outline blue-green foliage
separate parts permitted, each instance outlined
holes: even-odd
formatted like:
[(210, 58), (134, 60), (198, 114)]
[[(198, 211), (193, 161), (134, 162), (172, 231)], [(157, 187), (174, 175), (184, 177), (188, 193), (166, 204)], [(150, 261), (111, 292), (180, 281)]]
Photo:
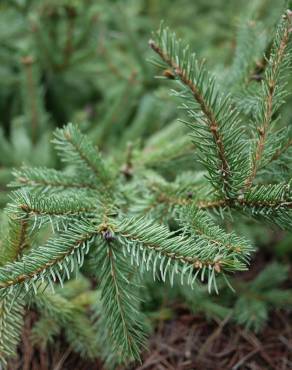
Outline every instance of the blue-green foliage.
[[(242, 39), (229, 75), (236, 76), (236, 69), (243, 69), (232, 89), (234, 96), (224, 91), (231, 81), (223, 82), (209, 73), (206, 66), (166, 28), (162, 27), (150, 45), (159, 58), (154, 63), (163, 69), (163, 75), (176, 85), (175, 95), (182, 103), (181, 115), (191, 136), (189, 141), (185, 128), (173, 123), (145, 141), (144, 148), (139, 141), (150, 135), (140, 115), (152, 117), (151, 107), (159, 98), (166, 99), (162, 93), (153, 99), (143, 89), (152, 85), (151, 68), (145, 61), (124, 9), (120, 7), (121, 17), (131, 49), (131, 65), (137, 66), (138, 71), (120, 69), (127, 64), (117, 52), (118, 66), (107, 59), (107, 67), (112, 73), (103, 74), (97, 88), (89, 84), (92, 91), (105, 90), (100, 109), (102, 120), (94, 129), (86, 121), (79, 125), (72, 124), (56, 129), (53, 142), (63, 165), (63, 170), (47, 169), (42, 161), (35, 167), (24, 166), (13, 171), (15, 177), (10, 186), (16, 188), (7, 207), (7, 234), (0, 246), (0, 364), (6, 366), (7, 359), (15, 353), (25, 306), (35, 307), (42, 314), (32, 331), (32, 339), (45, 347), (62, 329), (70, 346), (85, 357), (101, 356), (109, 367), (138, 360), (145, 343), (147, 320), (141, 309), (145, 291), (143, 286), (151, 279), (162, 282), (174, 289), (181, 285), (179, 292), (194, 309), (204, 310), (208, 316), (224, 318), (232, 313), (230, 305), (223, 306), (205, 293), (224, 293), (230, 303), (229, 283), (242, 292), (233, 312), (234, 320), (256, 330), (262, 327), (267, 318), (269, 308), (290, 302), (289, 293), (277, 289), (285, 277), (285, 266), (273, 265), (259, 275), (255, 282), (237, 286), (231, 274), (248, 270), (254, 248), (249, 239), (229, 229), (240, 212), (249, 220), (263, 221), (290, 231), (292, 227), (291, 167), (277, 169), (283, 176), (272, 181), (269, 170), (289, 149), (291, 142), (287, 137), (286, 122), (280, 124), (279, 110), (286, 92), (284, 77), (290, 65), (291, 11), (286, 11), (278, 26), (262, 80), (261, 88), (247, 89), (246, 85), (255, 62), (250, 51), (243, 55)], [(95, 68), (83, 53), (84, 31), (81, 26), (74, 34), (71, 20), (77, 23), (88, 16), (78, 1), (72, 7), (65, 0), (61, 6), (40, 7), (39, 17), (32, 17), (33, 26), (38, 31), (32, 41), (41, 48), (57, 50), (50, 58), (41, 53), (35, 55), (44, 70), (44, 79), (48, 78), (47, 105), (52, 98), (59, 107), (52, 110), (53, 116), (69, 118), (68, 107), (75, 103), (76, 96), (61, 93), (67, 84), (73, 90), (80, 87), (80, 96), (86, 97), (86, 82), (91, 81), (91, 72)], [(34, 76), (33, 91), (37, 94), (35, 111), (29, 111), (30, 96), (24, 96), (24, 105), (28, 111), (24, 122), (34, 121), (30, 145), (37, 145), (37, 138), (41, 138), (48, 118), (41, 103), (42, 89), (38, 89), (40, 76), (38, 69), (32, 70), (34, 59), (26, 57), (22, 62), (28, 76)], [(62, 47), (56, 42), (58, 30), (52, 29), (51, 18), (63, 19), (65, 13), (65, 28), (73, 38), (62, 38)], [(144, 101), (137, 114), (134, 127), (137, 134), (131, 134), (127, 121), (136, 114), (136, 100)], [(79, 83), (67, 77), (67, 70), (76, 75), (81, 68), (87, 77)], [(159, 117), (167, 122), (176, 116), (168, 100), (164, 105), (171, 114)], [(10, 142), (0, 135), (4, 153), (10, 153)], [(40, 30), (40, 19), (48, 23), (51, 32)], [(116, 90), (108, 88), (112, 81), (122, 75)], [(94, 42), (88, 37), (87, 51), (94, 51)], [(263, 299), (249, 299), (248, 292), (262, 295)], [(246, 100), (238, 105), (241, 88)], [(273, 275), (274, 283), (267, 287), (268, 275)], [(24, 14), (30, 6), (19, 5)], [(250, 39), (249, 29), (241, 37)], [(247, 97), (251, 103), (250, 109), (246, 109)], [(95, 11), (95, 5), (91, 4), (89, 13)], [(124, 146), (129, 138), (135, 142)], [(92, 28), (90, 16), (86, 24)], [(75, 52), (79, 44), (82, 53)], [(201, 301), (197, 307), (194, 298)]]

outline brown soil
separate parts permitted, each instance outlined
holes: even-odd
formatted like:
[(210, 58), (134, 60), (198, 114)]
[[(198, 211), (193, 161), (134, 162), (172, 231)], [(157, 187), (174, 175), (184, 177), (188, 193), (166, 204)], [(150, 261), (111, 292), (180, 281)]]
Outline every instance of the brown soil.
[[(268, 369), (279, 370), (285, 370), (292, 369), (292, 314), (282, 311), (272, 313), (268, 324), (261, 334), (256, 335), (232, 324), (227, 322), (207, 322), (203, 316), (194, 315), (187, 312), (179, 312), (177, 317), (169, 321), (163, 322), (149, 340), (149, 350), (143, 354), (143, 363), (138, 366), (131, 366), (128, 370), (237, 370), (264, 370)], [(59, 343), (55, 343), (54, 348), (44, 352), (32, 347), (28, 339), (30, 323), (27, 319), (18, 359), (10, 363), (9, 370), (102, 370), (103, 366), (100, 361), (86, 362)]]

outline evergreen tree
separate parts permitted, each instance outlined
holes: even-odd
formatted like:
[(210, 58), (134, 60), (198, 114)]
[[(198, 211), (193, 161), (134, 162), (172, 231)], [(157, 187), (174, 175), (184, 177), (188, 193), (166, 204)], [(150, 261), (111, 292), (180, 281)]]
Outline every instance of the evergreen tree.
[[(229, 72), (233, 79), (231, 96), (223, 91), (231, 82), (216, 79), (188, 48), (164, 24), (149, 43), (157, 58), (152, 62), (162, 70), (162, 77), (175, 86), (171, 93), (182, 102), (181, 109), (182, 120), (190, 133), (191, 141), (185, 134), (185, 130), (176, 123), (168, 125), (146, 142), (145, 149), (131, 143), (125, 148), (125, 143), (144, 133), (143, 115), (150, 114), (153, 101), (149, 93), (133, 91), (143, 100), (134, 125), (126, 128), (127, 116), (111, 138), (108, 132), (112, 112), (107, 113), (100, 125), (83, 133), (84, 126), (72, 124), (56, 129), (53, 142), (64, 166), (62, 170), (40, 166), (16, 168), (11, 186), (16, 188), (6, 209), (6, 238), (1, 244), (0, 266), (0, 363), (4, 369), (8, 358), (16, 352), (26, 307), (34, 307), (41, 315), (33, 330), (33, 340), (46, 346), (62, 329), (72, 348), (87, 357), (102, 356), (109, 367), (138, 360), (146, 338), (148, 323), (141, 306), (150, 277), (171, 286), (184, 285), (179, 294), (193, 305), (194, 297), (201, 297), (201, 305), (194, 308), (223, 317), (229, 313), (229, 307), (221, 306), (205, 293), (223, 293), (233, 273), (247, 270), (255, 248), (250, 241), (225, 227), (224, 221), (242, 217), (275, 225), (288, 231), (292, 229), (291, 159), (291, 132), (279, 113), (287, 94), (286, 81), (291, 63), (291, 39), (292, 13), (287, 9), (278, 25), (258, 83), (252, 79), (254, 64), (253, 44), (249, 42), (246, 48), (239, 42), (234, 62)], [(270, 306), (280, 306), (291, 301), (291, 293), (276, 289), (285, 278), (285, 267), (274, 264), (259, 275), (253, 284), (240, 285), (237, 290), (261, 292), (265, 300), (259, 305), (258, 300), (249, 301), (243, 293), (235, 304), (234, 320), (257, 330), (262, 326)], [(38, 95), (23, 96), (23, 104), (28, 107), (25, 121), (33, 126), (26, 128), (33, 146), (45, 131), (47, 117), (37, 85), (31, 89)], [(66, 67), (78, 66), (81, 56), (75, 55), (71, 35), (65, 42), (66, 54), (63, 48), (57, 49), (53, 61), (46, 57), (41, 63), (49, 63), (53, 90), (55, 74), (60, 71), (66, 84)], [(61, 8), (42, 7), (42, 14), (49, 21), (65, 17), (69, 33), (76, 21), (76, 9), (64, 3)], [(139, 44), (132, 40), (134, 59), (143, 73), (143, 86), (151, 82), (149, 66), (139, 54)], [(104, 138), (109, 137), (107, 149), (115, 145), (120, 130), (125, 132), (118, 147), (106, 155), (95, 145), (103, 146)], [(34, 59), (26, 56), (21, 60), (27, 76), (38, 76), (39, 71), (33, 69)], [(52, 29), (52, 39), (39, 41), (47, 35), (37, 31), (36, 39), (43, 47), (57, 39)], [(117, 100), (122, 107), (121, 100), (135, 76), (131, 76), (119, 91)], [(260, 53), (267, 49), (267, 41), (262, 40)], [(82, 42), (84, 35), (77, 33), (75, 43)], [(89, 285), (93, 279), (98, 284), (96, 289)], [(274, 278), (273, 284), (268, 284), (271, 273)], [(31, 101), (37, 105), (31, 110)]]

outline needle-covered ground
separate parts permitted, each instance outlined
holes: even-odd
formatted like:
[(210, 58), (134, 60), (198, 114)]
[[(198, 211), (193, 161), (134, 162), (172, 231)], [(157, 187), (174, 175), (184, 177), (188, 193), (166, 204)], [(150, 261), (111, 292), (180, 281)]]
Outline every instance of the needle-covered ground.
[[(271, 314), (268, 322), (263, 331), (257, 334), (245, 330), (226, 319), (222, 321), (218, 320), (207, 321), (203, 315), (191, 313), (182, 302), (168, 301), (167, 296), (158, 311), (162, 313), (160, 318), (156, 316), (156, 329), (149, 339), (149, 350), (144, 352), (141, 366), (135, 365), (129, 368), (120, 368), (116, 370), (197, 370), (201, 369), (210, 370), (261, 370), (265, 369), (278, 370), (288, 370), (292, 368), (292, 313), (283, 309), (276, 311)], [(48, 351), (42, 351), (33, 346), (28, 339), (33, 322), (37, 319), (36, 313), (32, 312), (27, 316), (22, 338), (18, 358), (9, 363), (9, 370), (103, 370), (102, 361), (89, 362), (82, 359), (66, 345), (61, 336)], [(238, 275), (238, 280), (250, 281), (269, 263), (271, 256), (261, 252), (249, 272)], [(166, 308), (171, 313), (170, 318), (164, 319), (163, 312)], [(292, 286), (291, 279), (285, 285), (286, 289)]]

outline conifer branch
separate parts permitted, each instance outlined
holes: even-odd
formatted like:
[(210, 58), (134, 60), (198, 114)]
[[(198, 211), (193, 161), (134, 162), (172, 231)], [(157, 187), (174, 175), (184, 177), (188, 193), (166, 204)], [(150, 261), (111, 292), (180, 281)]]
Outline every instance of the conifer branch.
[(15, 293), (11, 292), (4, 297), (0, 295), (0, 368), (6, 369), (7, 363), (7, 358), (15, 355), (18, 342), (22, 329), (23, 323), (24, 305), (23, 298), (22, 294), (15, 297)]
[(278, 27), (270, 56), (266, 70), (264, 79), (262, 83), (262, 94), (259, 103), (260, 104), (256, 119), (256, 124), (259, 136), (256, 141), (254, 154), (253, 155), (251, 172), (246, 182), (246, 188), (249, 188), (252, 184), (261, 165), (263, 155), (266, 148), (266, 143), (270, 134), (273, 117), (283, 103), (283, 99), (286, 93), (284, 89), (285, 85), (283, 77), (290, 67), (291, 57), (291, 53), (289, 49), (289, 43), (291, 38), (292, 16), (291, 11), (288, 10), (284, 16), (282, 21)]
[(145, 344), (145, 336), (143, 332), (143, 326), (144, 316), (139, 310), (139, 305), (140, 299), (138, 293), (138, 287), (135, 282), (136, 277), (132, 275), (134, 272), (121, 252), (118, 245), (114, 245), (117, 242), (108, 240), (102, 243), (98, 258), (100, 262), (96, 262), (101, 266), (101, 300), (103, 309), (100, 316), (98, 326), (101, 326), (106, 336), (103, 340), (111, 345), (118, 354), (122, 361), (139, 360), (141, 347)]
[(171, 67), (174, 78), (181, 82), (186, 88), (176, 94), (187, 102), (182, 106), (186, 109), (193, 122), (186, 122), (192, 131), (192, 138), (195, 145), (199, 152), (199, 157), (209, 174), (208, 178), (217, 191), (218, 191), (228, 200), (234, 198), (242, 185), (247, 174), (248, 169), (247, 162), (247, 158), (244, 154), (246, 145), (244, 141), (239, 123), (238, 113), (233, 106), (230, 98), (220, 93), (214, 78), (209, 75), (202, 64), (199, 64), (194, 55), (190, 53), (188, 47), (183, 48), (180, 41), (176, 40), (175, 34), (171, 34), (168, 29), (161, 28), (157, 36), (158, 42), (150, 40), (149, 45), (161, 59), (163, 63), (154, 61), (160, 68)]
[(16, 191), (12, 193), (14, 200), (15, 201), (8, 204), (7, 209), (10, 214), (12, 214), (16, 222), (24, 223), (23, 226), (27, 229), (29, 220), (32, 227), (31, 232), (50, 222), (54, 232), (56, 226), (57, 230), (61, 227), (65, 228), (68, 221), (74, 217), (81, 218), (92, 216), (93, 217), (95, 212), (98, 210), (100, 203), (84, 195), (78, 197), (78, 193), (62, 195), (62, 196), (55, 194), (44, 197), (45, 196), (36, 196), (26, 192), (27, 191)]
[(159, 189), (159, 191), (155, 190), (155, 196), (149, 200), (148, 198), (141, 208), (141, 200), (139, 206), (140, 204), (139, 210), (143, 210), (143, 214), (147, 214), (148, 212), (155, 211), (163, 206), (164, 206), (163, 212), (166, 217), (170, 216), (176, 208), (180, 207), (184, 207), (189, 205), (193, 205), (199, 209), (206, 210), (213, 210), (231, 206), (230, 205), (230, 202), (226, 201), (226, 199), (221, 199), (207, 200), (197, 199), (190, 193), (183, 196), (179, 194), (170, 194), (166, 192), (163, 192), (163, 189)]
[(199, 209), (197, 209), (193, 206), (190, 206), (183, 208), (180, 214), (180, 221), (182, 221), (185, 226), (186, 231), (189, 231), (190, 234), (194, 233), (196, 235), (201, 236), (212, 244), (216, 245), (219, 249), (224, 248), (231, 250), (233, 250), (239, 254), (242, 254), (243, 260), (248, 261), (252, 248), (243, 238), (240, 238), (233, 233), (227, 233), (214, 223), (213, 221), (206, 213)]
[(144, 215), (150, 214), (152, 218), (160, 222), (168, 220), (176, 216), (177, 211), (187, 206), (192, 205), (199, 209), (206, 210), (214, 210), (223, 209), (230, 206), (230, 202), (223, 198), (220, 198), (217, 194), (213, 194), (213, 189), (204, 182), (204, 172), (190, 176), (189, 172), (177, 177), (176, 181), (169, 182), (158, 176), (152, 177), (151, 175), (145, 179), (145, 189), (136, 201), (134, 206), (130, 208), (135, 212)]
[(113, 182), (112, 175), (101, 157), (101, 156), (92, 143), (86, 136), (82, 135), (78, 128), (72, 124), (68, 124), (64, 129), (57, 129), (55, 137), (56, 137), (53, 141), (62, 158), (63, 161), (71, 163), (78, 168), (81, 173), (86, 169), (89, 177), (93, 182), (101, 186), (100, 196), (108, 196), (112, 192)]
[(71, 196), (64, 196), (52, 195), (48, 197), (39, 197), (33, 196), (26, 192), (19, 191), (17, 192), (13, 192), (14, 203), (10, 203), (10, 209), (12, 213), (15, 209), (15, 214), (19, 213), (20, 218), (23, 218), (22, 214), (26, 215), (23, 217), (30, 216), (69, 216), (90, 213), (97, 209), (93, 204), (92, 198), (84, 198), (83, 196), (81, 200), (78, 196), (69, 195)]
[(208, 122), (209, 128), (213, 136), (215, 142), (218, 148), (218, 152), (222, 165), (222, 170), (223, 182), (228, 181), (229, 171), (229, 165), (226, 157), (225, 150), (219, 127), (215, 114), (211, 108), (208, 104), (198, 87), (190, 78), (188, 74), (190, 71), (185, 70), (181, 69), (179, 65), (168, 55), (151, 39), (149, 42), (150, 47), (157, 53), (166, 64), (172, 68), (175, 74), (182, 82), (185, 85), (189, 88), (198, 104), (200, 105), (202, 111), (206, 117)]
[(269, 223), (278, 225), (279, 227), (290, 231), (292, 227), (292, 200), (291, 183), (287, 184), (267, 185), (256, 186), (247, 191), (244, 196), (238, 200), (240, 210), (248, 214), (258, 218), (262, 218)]
[(22, 256), (23, 250), (29, 246), (29, 234), (28, 236), (29, 221), (27, 216), (20, 220), (14, 217), (16, 215), (9, 215), (9, 224), (8, 235), (3, 241), (3, 245), (1, 245), (0, 262), (0, 266), (18, 259)]
[[(193, 285), (199, 273), (203, 281), (208, 276), (209, 290), (217, 289), (215, 278), (215, 273), (238, 271), (245, 270), (249, 254), (251, 250), (247, 243), (245, 248), (240, 248), (236, 245), (232, 248), (225, 248), (223, 249), (216, 244), (211, 245), (210, 241), (200, 236), (194, 238), (185, 235), (177, 236), (173, 233), (169, 231), (167, 227), (142, 218), (133, 218), (114, 222), (114, 229), (119, 241), (123, 246), (124, 253), (131, 255), (132, 262), (144, 269), (153, 271), (154, 278), (159, 271), (164, 282), (168, 273), (171, 284), (175, 274), (179, 274), (182, 281), (187, 281), (188, 284)], [(234, 236), (232, 243), (237, 240)]]
[(192, 204), (196, 206), (200, 209), (210, 209), (214, 208), (223, 207), (229, 204), (225, 199), (204, 200), (200, 199), (196, 199), (196, 189), (192, 187), (192, 193), (180, 194), (170, 194), (160, 188), (154, 190), (152, 187), (152, 191), (157, 192), (157, 196), (153, 205), (163, 203), (171, 205), (183, 206), (192, 205)]
[(85, 189), (94, 190), (98, 190), (98, 186), (82, 178), (82, 182), (76, 182), (76, 176), (68, 175), (63, 172), (54, 169), (40, 168), (33, 168), (23, 167), (20, 169), (12, 171), (15, 179), (9, 186), (16, 187), (25, 186), (35, 188), (43, 188), (44, 191), (51, 190), (57, 190), (55, 191), (64, 190)]
[(69, 228), (61, 235), (55, 238), (51, 238), (45, 246), (41, 246), (27, 254), (23, 256), (21, 260), (6, 264), (0, 268), (0, 290), (1, 290), (24, 283), (25, 289), (36, 291), (38, 284), (46, 280), (52, 286), (53, 282), (58, 280), (62, 283), (65, 278), (69, 278), (71, 274), (77, 267), (83, 264), (85, 254), (87, 254), (90, 246), (95, 237), (98, 232), (95, 226), (85, 221), (80, 220), (77, 226), (71, 224)]

